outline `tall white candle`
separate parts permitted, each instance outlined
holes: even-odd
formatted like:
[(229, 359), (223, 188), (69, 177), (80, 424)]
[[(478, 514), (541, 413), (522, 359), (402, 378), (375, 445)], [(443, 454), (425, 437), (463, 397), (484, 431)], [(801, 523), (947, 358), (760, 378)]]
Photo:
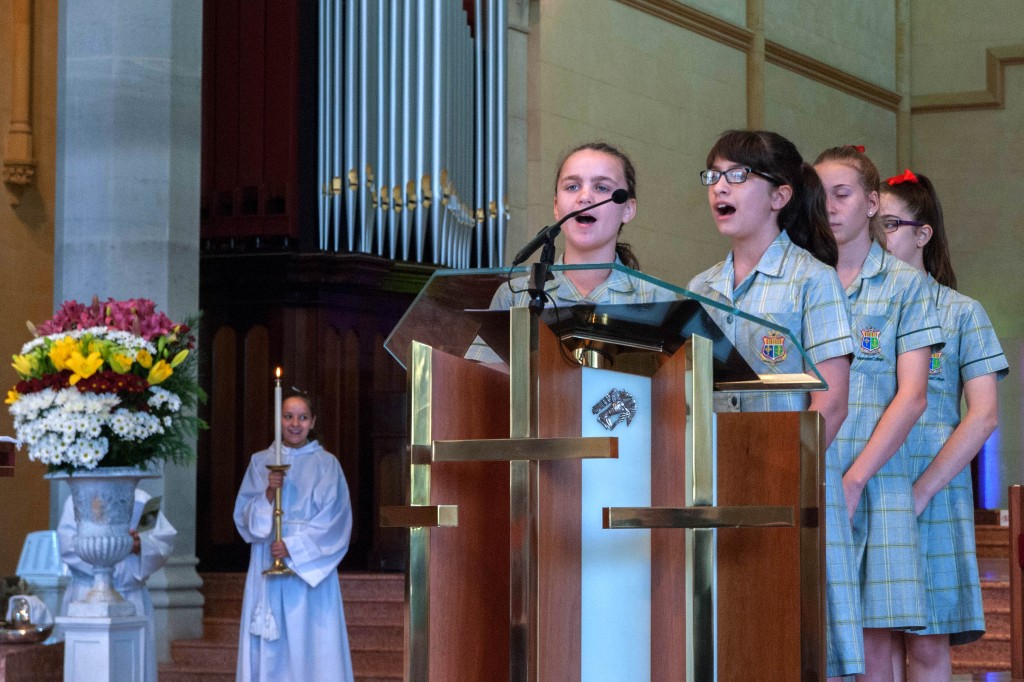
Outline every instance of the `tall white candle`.
[(277, 465), (282, 465), (282, 399), (281, 376), (281, 368), (277, 366), (274, 394), (274, 418), (275, 438), (274, 442), (275, 454), (275, 461)]

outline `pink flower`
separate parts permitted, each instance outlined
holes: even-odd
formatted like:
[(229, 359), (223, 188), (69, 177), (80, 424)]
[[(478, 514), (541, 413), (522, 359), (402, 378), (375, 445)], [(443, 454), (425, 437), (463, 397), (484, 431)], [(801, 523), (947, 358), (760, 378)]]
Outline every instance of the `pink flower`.
[(43, 335), (101, 326), (111, 329), (133, 333), (151, 341), (159, 337), (171, 334), (175, 328), (175, 324), (162, 312), (157, 312), (155, 303), (148, 299), (138, 299), (116, 300), (112, 298), (102, 303), (95, 296), (90, 306), (86, 306), (74, 300), (65, 301), (51, 319), (37, 326), (37, 333)]

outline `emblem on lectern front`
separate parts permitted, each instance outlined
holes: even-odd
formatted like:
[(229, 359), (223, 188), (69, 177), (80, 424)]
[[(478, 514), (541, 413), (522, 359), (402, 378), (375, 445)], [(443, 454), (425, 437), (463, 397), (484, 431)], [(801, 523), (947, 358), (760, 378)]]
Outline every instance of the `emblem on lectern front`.
[(592, 408), (592, 413), (596, 415), (599, 423), (607, 430), (613, 430), (620, 422), (625, 421), (627, 428), (635, 416), (637, 407), (635, 400), (629, 393), (624, 390), (613, 388), (597, 403)]

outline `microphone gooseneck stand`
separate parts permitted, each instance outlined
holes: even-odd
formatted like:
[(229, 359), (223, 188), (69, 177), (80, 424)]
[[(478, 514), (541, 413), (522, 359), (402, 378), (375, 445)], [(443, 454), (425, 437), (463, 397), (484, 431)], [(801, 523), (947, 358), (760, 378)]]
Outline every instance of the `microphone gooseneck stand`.
[(548, 271), (554, 262), (555, 247), (554, 240), (560, 230), (552, 232), (544, 244), (539, 261), (531, 265), (528, 287), (528, 291), (531, 300), (528, 307), (533, 315), (537, 316), (544, 310), (546, 297), (545, 288), (545, 283), (553, 279), (553, 275)]

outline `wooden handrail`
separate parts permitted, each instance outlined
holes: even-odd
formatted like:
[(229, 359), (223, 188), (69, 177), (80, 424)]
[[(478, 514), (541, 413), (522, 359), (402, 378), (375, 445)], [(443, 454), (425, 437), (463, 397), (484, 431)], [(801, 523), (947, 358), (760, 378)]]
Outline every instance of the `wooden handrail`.
[(1022, 565), (1024, 548), (1021, 541), (1024, 530), (1024, 488), (1020, 485), (1011, 485), (1008, 492), (1010, 527), (1009, 577), (1010, 581), (1010, 613), (1011, 677), (1014, 682), (1024, 682), (1024, 587)]

